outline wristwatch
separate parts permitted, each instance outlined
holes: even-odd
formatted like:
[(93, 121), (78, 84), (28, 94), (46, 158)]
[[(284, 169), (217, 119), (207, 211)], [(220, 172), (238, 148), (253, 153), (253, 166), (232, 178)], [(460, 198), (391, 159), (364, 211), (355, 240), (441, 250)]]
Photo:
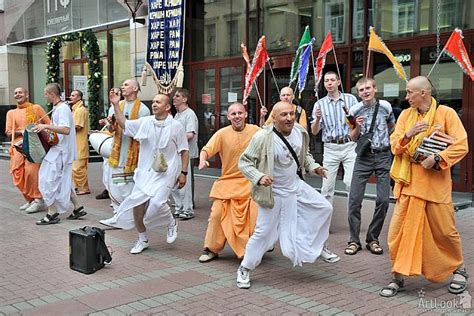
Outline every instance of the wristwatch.
[(186, 171), (181, 171), (181, 175), (182, 174), (186, 176), (188, 175), (188, 172)]
[(439, 155), (435, 154), (434, 156), (434, 160), (436, 164), (440, 164), (439, 163), (441, 159), (441, 157)]

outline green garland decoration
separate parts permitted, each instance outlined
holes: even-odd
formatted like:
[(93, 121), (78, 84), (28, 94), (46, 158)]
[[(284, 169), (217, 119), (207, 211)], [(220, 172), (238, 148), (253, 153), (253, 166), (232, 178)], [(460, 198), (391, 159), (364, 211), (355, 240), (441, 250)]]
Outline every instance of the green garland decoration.
[[(82, 40), (82, 48), (86, 55), (88, 62), (89, 75), (88, 76), (88, 93), (89, 97), (88, 101), (89, 109), (89, 118), (91, 129), (101, 129), (98, 122), (102, 115), (102, 108), (100, 102), (100, 95), (102, 84), (103, 75), (102, 70), (102, 64), (100, 58), (100, 51), (96, 36), (91, 30), (85, 30), (87, 31), (76, 32), (60, 36), (53, 37), (50, 42), (47, 43), (45, 51), (47, 62), (47, 66), (46, 70), (47, 78), (46, 83), (59, 83), (60, 65), (60, 51), (63, 42)], [(47, 106), (49, 110), (52, 108), (52, 104), (48, 104)]]

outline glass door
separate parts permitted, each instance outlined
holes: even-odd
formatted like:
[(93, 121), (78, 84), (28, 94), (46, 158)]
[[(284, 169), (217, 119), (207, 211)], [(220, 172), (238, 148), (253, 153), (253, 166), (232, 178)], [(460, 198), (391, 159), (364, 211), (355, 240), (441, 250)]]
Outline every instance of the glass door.
[(80, 59), (76, 60), (64, 60), (64, 89), (65, 97), (68, 98), (72, 90), (80, 90), (83, 94), (83, 99), (85, 104), (87, 104), (88, 96), (88, 91), (87, 87), (89, 71), (86, 59)]

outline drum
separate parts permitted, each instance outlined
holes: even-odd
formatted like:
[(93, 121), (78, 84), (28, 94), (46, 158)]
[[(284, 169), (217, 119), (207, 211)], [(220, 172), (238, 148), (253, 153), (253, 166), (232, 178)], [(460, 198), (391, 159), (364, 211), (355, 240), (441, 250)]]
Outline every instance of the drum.
[(97, 153), (104, 158), (109, 158), (112, 152), (112, 149), (114, 140), (113, 136), (109, 134), (101, 132), (94, 132), (89, 135), (89, 141), (92, 146)]

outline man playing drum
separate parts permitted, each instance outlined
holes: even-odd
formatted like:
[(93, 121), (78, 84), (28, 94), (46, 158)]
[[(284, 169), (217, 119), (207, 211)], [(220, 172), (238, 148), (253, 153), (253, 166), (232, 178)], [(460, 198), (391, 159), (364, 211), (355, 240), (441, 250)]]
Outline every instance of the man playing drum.
[(37, 124), (32, 131), (38, 133), (45, 130), (57, 134), (59, 140), (57, 144), (51, 147), (42, 162), (39, 171), (39, 189), (48, 208), (48, 213), (44, 218), (36, 222), (37, 225), (44, 225), (55, 224), (60, 221), (59, 214), (66, 213), (70, 208), (70, 201), (74, 207), (73, 213), (69, 215), (68, 219), (77, 219), (87, 214), (78, 202), (77, 197), (73, 189), (72, 182), (72, 165), (77, 156), (76, 151), (76, 135), (72, 113), (68, 105), (60, 99), (61, 89), (58, 83), (51, 83), (46, 85), (44, 90), (44, 94), (48, 102), (53, 104), (53, 107), (51, 124)]
[[(130, 195), (134, 186), (133, 175), (138, 162), (139, 142), (132, 139), (132, 137), (124, 135), (122, 128), (111, 119), (111, 127), (109, 131), (114, 132), (114, 143), (112, 148), (112, 152), (108, 160), (109, 164), (109, 172), (107, 186), (111, 199), (115, 214), (118, 209), (120, 203), (124, 201), (126, 197)], [(134, 79), (128, 79), (122, 84), (121, 91), (125, 100), (117, 102), (126, 119), (132, 120), (151, 115), (147, 106), (140, 101), (137, 96), (140, 89), (139, 83)], [(116, 225), (116, 215), (111, 218), (103, 220), (99, 223), (110, 226)], [(114, 92), (114, 97), (119, 95)]]
[(51, 120), (46, 115), (44, 109), (39, 105), (30, 103), (28, 100), (29, 97), (28, 92), (24, 87), (19, 87), (14, 90), (14, 97), (17, 103), (17, 108), (7, 112), (6, 121), (6, 135), (12, 139), (11, 146), (9, 150), (10, 158), (10, 172), (14, 184), (20, 191), (23, 195), (26, 201), (24, 205), (20, 206), (20, 210), (24, 210), (28, 213), (33, 213), (46, 210), (46, 206), (43, 201), (42, 196), (38, 188), (38, 173), (40, 165), (30, 162), (19, 152), (12, 146), (22, 140), (23, 136), (23, 132), (28, 124), (33, 124), (37, 122), (49, 124)]

